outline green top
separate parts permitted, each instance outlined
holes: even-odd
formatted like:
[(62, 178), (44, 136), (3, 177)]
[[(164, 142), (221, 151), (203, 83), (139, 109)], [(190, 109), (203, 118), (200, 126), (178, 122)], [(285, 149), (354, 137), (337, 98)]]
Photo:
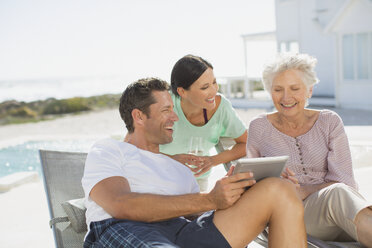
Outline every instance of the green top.
[[(173, 141), (170, 144), (160, 145), (160, 152), (172, 155), (188, 153), (189, 149), (190, 137), (201, 137), (203, 140), (203, 147), (204, 155), (209, 155), (211, 150), (219, 141), (219, 137), (225, 137), (238, 138), (246, 131), (246, 127), (233, 108), (229, 100), (222, 95), (220, 104), (217, 110), (209, 121), (204, 126), (196, 126), (190, 123), (186, 118), (182, 110), (181, 105), (180, 97), (177, 97), (173, 94), (171, 94), (174, 105), (174, 110), (180, 119), (174, 125)], [(198, 178), (208, 177), (211, 172), (210, 170)]]

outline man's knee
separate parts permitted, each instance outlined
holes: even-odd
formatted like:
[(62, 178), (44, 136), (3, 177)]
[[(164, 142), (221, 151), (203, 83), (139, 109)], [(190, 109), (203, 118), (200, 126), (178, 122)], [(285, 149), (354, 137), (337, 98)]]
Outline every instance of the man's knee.
[(267, 178), (263, 180), (262, 180), (256, 184), (261, 186), (263, 193), (267, 197), (269, 197), (278, 203), (282, 202), (289, 203), (297, 205), (302, 208), (302, 202), (298, 196), (296, 192), (296, 189), (294, 184), (287, 180), (286, 180), (279, 178)]
[(295, 194), (296, 190), (294, 184), (288, 181), (289, 180), (283, 180), (285, 179), (270, 177), (272, 178), (267, 178), (260, 181), (258, 184), (262, 184), (269, 195), (270, 194), (276, 195), (278, 194), (283, 195), (288, 194), (293, 195), (291, 194)]

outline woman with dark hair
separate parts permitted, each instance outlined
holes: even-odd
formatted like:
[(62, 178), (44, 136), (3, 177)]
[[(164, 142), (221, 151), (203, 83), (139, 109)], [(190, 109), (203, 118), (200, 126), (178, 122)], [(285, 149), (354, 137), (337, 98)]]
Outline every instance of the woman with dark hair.
[[(201, 57), (190, 55), (186, 55), (177, 62), (174, 66), (171, 75), (171, 81), (172, 97), (174, 105), (174, 110), (179, 118), (174, 127), (173, 140), (171, 143), (160, 146), (160, 151), (171, 156), (178, 161), (190, 167), (195, 173), (201, 191), (206, 191), (208, 188), (208, 178), (211, 168), (219, 164), (228, 162), (246, 156), (246, 150), (247, 130), (245, 125), (240, 119), (229, 101), (222, 95), (218, 93), (218, 86), (213, 71), (213, 66)], [(232, 149), (210, 157), (210, 151), (218, 142), (220, 137), (232, 137), (236, 142)], [(186, 154), (190, 152), (189, 144), (192, 137), (198, 137), (201, 144), (199, 150), (203, 151), (203, 156), (194, 157)], [(194, 158), (193, 162), (190, 163), (190, 158)]]

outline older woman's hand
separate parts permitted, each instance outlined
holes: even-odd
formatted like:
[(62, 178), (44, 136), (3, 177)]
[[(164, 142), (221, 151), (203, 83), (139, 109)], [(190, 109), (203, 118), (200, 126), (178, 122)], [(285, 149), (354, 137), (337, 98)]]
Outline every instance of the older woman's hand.
[(295, 173), (291, 170), (287, 168), (286, 169), (286, 170), (282, 172), (281, 176), (286, 179), (291, 181), (291, 182), (295, 184), (297, 192), (298, 195), (301, 200), (305, 200), (309, 195), (317, 190), (317, 188), (312, 185), (300, 185), (298, 180), (295, 176)]
[(298, 179), (295, 177), (295, 173), (291, 170), (288, 168), (287, 168), (281, 173), (281, 177), (285, 179), (287, 179), (293, 183), (294, 185), (295, 183), (296, 188), (299, 188), (300, 186)]

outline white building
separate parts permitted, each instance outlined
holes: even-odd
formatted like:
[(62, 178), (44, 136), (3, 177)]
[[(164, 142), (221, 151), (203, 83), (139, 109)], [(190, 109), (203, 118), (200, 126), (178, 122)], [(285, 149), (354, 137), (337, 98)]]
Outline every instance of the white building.
[[(318, 59), (317, 72), (320, 82), (314, 89), (313, 96), (327, 99), (336, 106), (347, 108), (372, 109), (372, 0), (275, 0), (276, 8), (276, 29), (275, 33), (278, 51), (297, 51), (310, 54)], [(259, 33), (252, 35), (244, 35), (243, 38), (246, 43), (255, 37), (259, 37)]]

